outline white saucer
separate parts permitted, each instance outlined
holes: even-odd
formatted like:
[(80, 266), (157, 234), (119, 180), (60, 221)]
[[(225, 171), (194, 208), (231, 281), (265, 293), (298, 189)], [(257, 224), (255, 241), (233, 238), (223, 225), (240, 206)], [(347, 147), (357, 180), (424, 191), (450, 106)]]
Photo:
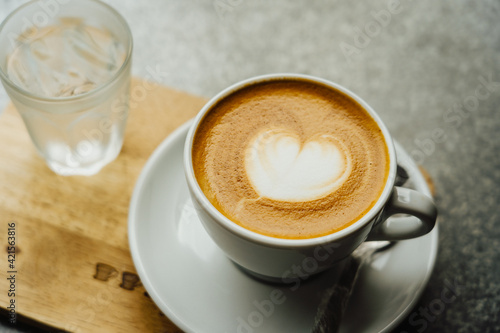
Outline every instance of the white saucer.
[[(260, 282), (249, 277), (228, 260), (207, 234), (200, 223), (190, 200), (183, 170), (182, 157), (185, 138), (191, 122), (187, 122), (164, 140), (149, 159), (139, 178), (132, 197), (129, 215), (129, 241), (134, 264), (145, 288), (156, 304), (177, 326), (188, 332), (310, 332), (317, 305), (324, 289), (331, 284), (335, 274), (328, 272), (303, 283), (297, 291), (292, 291), (289, 285), (273, 285)], [(380, 256), (370, 265), (363, 268), (348, 306), (347, 313), (342, 323), (340, 332), (385, 332), (392, 329), (408, 315), (417, 301), (428, 281), (436, 259), (438, 242), (438, 226), (428, 235), (415, 239), (401, 242)], [(410, 174), (413, 187), (422, 192), (430, 195), (428, 187), (418, 169), (401, 147), (396, 143), (398, 161)], [(271, 292), (276, 289), (283, 290), (285, 298), (284, 303), (259, 311), (257, 304), (268, 304)]]

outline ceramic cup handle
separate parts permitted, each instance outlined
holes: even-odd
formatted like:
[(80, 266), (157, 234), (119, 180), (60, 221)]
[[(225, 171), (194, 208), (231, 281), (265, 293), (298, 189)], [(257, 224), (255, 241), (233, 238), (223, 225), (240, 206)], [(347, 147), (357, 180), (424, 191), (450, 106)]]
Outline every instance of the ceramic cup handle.
[[(368, 236), (367, 240), (387, 240), (391, 241), (408, 239), (421, 236), (431, 231), (436, 223), (437, 213), (437, 209), (432, 199), (424, 194), (411, 189), (395, 186), (392, 195), (386, 205), (380, 222), (375, 225)], [(390, 217), (396, 214), (408, 214), (413, 216), (397, 217)]]

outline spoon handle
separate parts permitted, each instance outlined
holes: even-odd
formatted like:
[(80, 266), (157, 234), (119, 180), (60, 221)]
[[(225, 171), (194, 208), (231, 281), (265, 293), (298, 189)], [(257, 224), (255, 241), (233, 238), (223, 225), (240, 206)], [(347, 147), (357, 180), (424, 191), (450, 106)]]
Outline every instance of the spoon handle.
[[(326, 289), (317, 311), (313, 328), (311, 333), (334, 333), (338, 331), (343, 316), (353, 289), (359, 274), (360, 268), (374, 253), (381, 252), (393, 246), (395, 242), (379, 241), (369, 242), (363, 244), (350, 255), (346, 260), (345, 266), (341, 272), (338, 282), (330, 288)], [(398, 186), (404, 185), (410, 177), (404, 168), (398, 165), (395, 184)]]
[(349, 256), (341, 273), (338, 282), (330, 288), (326, 289), (318, 308), (312, 333), (330, 333), (337, 332), (339, 328), (341, 320), (345, 311), (349, 299), (358, 276), (360, 266), (362, 262), (361, 258)]

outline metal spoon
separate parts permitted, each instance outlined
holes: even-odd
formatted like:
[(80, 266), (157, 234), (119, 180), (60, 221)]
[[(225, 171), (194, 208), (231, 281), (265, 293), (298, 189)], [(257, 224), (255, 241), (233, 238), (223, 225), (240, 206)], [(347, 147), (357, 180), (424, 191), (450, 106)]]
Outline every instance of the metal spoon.
[(366, 263), (371, 261), (375, 258), (375, 254), (382, 252), (392, 247), (397, 242), (381, 241), (373, 241), (364, 243), (352, 253), (345, 265), (336, 284), (325, 290), (316, 314), (315, 321), (312, 333), (333, 333), (338, 331), (342, 317), (344, 313), (350, 296), (359, 275), (360, 269)]
[[(360, 269), (363, 265), (371, 261), (376, 258), (376, 254), (380, 253), (392, 247), (397, 242), (381, 241), (366, 242), (356, 249), (347, 260), (337, 283), (330, 288), (326, 289), (317, 311), (313, 328), (311, 333), (333, 333), (338, 331), (348, 301), (358, 277)], [(395, 186), (403, 186), (409, 178), (408, 174), (405, 169), (398, 165)]]

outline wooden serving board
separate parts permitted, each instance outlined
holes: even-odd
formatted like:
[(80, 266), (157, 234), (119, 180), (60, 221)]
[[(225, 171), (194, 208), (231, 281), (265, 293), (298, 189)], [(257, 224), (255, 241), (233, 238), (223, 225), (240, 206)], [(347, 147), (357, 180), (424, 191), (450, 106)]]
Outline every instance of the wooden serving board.
[(78, 176), (66, 177), (57, 175), (48, 168), (42, 158), (38, 156), (20, 117), (11, 104), (0, 117), (0, 243), (2, 247), (0, 287), (0, 305), (4, 310), (11, 301), (7, 294), (10, 284), (6, 277), (8, 269), (7, 253), (7, 237), (8, 223), (14, 221), (16, 225), (15, 300), (17, 314), (60, 330), (75, 332), (175, 332), (181, 331), (164, 316), (148, 296), (137, 277), (129, 250), (127, 234), (127, 220), (129, 204), (136, 180), (147, 159), (156, 147), (176, 128), (194, 116), (207, 100), (137, 79), (132, 79), (132, 87), (141, 86), (147, 90), (146, 98), (140, 102), (132, 100), (123, 149), (118, 158), (95, 176), (88, 177)]

